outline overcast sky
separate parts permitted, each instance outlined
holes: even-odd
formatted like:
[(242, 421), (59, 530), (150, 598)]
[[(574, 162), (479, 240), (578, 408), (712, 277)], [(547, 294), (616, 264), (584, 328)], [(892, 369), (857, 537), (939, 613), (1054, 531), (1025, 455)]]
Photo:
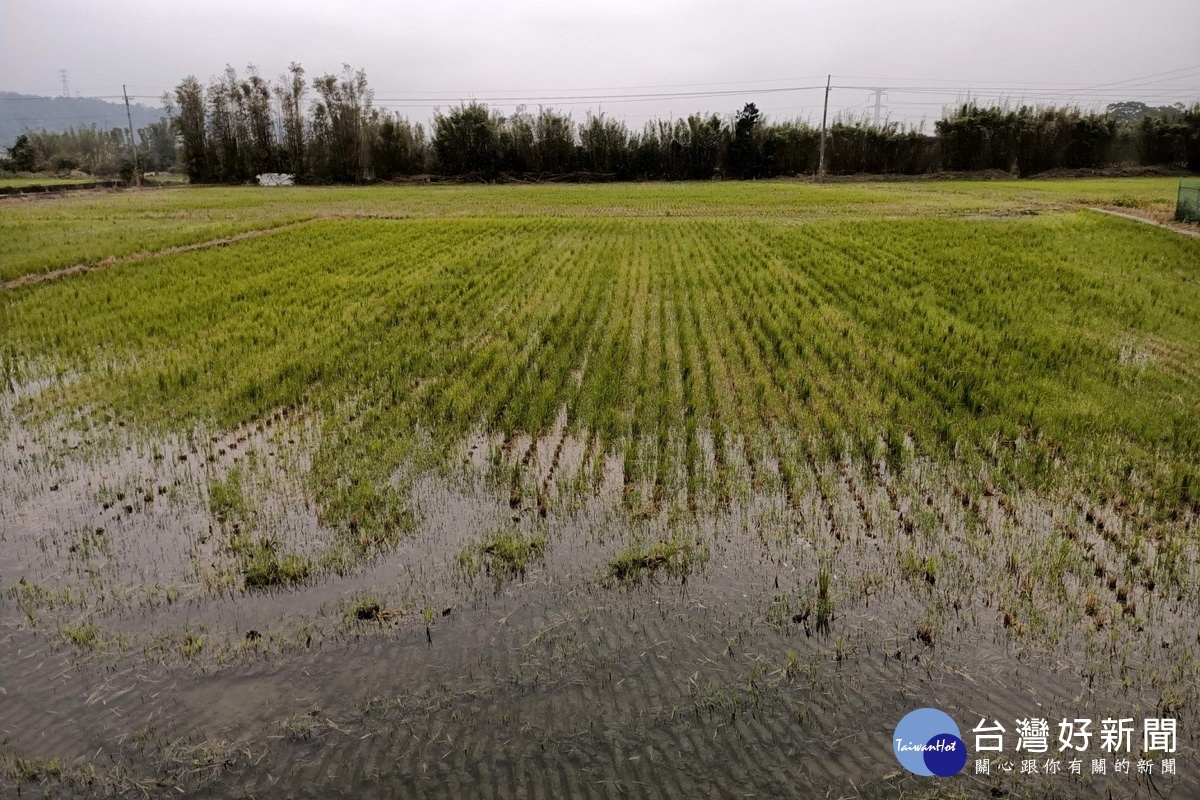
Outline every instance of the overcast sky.
[[(767, 91), (817, 85), (831, 72), (835, 87), (830, 109), (874, 113), (870, 87), (888, 89), (883, 114), (910, 121), (938, 118), (942, 106), (969, 89), (985, 98), (1001, 90), (1017, 99), (1094, 104), (1125, 97), (1155, 103), (1200, 97), (1200, 0), (824, 0), (749, 0), (710, 2), (628, 0), (588, 4), (569, 0), (398, 2), (381, 1), (134, 0), (0, 0), (0, 90), (59, 95), (59, 69), (68, 69), (72, 95), (119, 95), (122, 83), (149, 102), (190, 73), (205, 81), (231, 63), (241, 71), (250, 62), (271, 78), (298, 60), (311, 76), (340, 69), (343, 62), (365, 69), (379, 102), (421, 120), (459, 100), (505, 98), (501, 104), (553, 105), (582, 119), (589, 108), (624, 117), (637, 126), (651, 115), (677, 115), (699, 110), (727, 113), (753, 100), (772, 117), (820, 117), (821, 90)], [(641, 99), (596, 97), (617, 94), (672, 94), (719, 91), (728, 95)]]

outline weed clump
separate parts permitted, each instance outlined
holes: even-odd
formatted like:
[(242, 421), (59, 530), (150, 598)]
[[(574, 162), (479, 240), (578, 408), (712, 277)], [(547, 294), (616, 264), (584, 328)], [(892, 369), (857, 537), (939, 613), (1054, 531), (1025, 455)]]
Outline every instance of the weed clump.
[(936, 586), (939, 569), (939, 564), (936, 555), (928, 555), (923, 558), (917, 555), (912, 548), (908, 548), (901, 555), (900, 565), (903, 576), (911, 582), (918, 582), (923, 581), (932, 587)]
[(63, 776), (64, 770), (62, 761), (56, 758), (44, 759), (31, 759), (15, 756), (7, 760), (7, 772), (16, 783), (30, 783), (45, 780), (58, 780)]
[(378, 602), (364, 600), (358, 602), (352, 610), (353, 615), (357, 620), (368, 621), (378, 620), (382, 609)]
[(834, 616), (834, 602), (830, 594), (830, 589), (832, 577), (832, 572), (829, 566), (824, 564), (819, 567), (817, 577), (816, 628), (819, 633), (828, 633)]
[(375, 597), (368, 596), (357, 599), (345, 610), (345, 617), (350, 620), (364, 622), (384, 622), (392, 619), (402, 613), (387, 608)]
[(210, 511), (217, 520), (223, 523), (228, 520), (235, 519), (247, 520), (250, 515), (250, 506), (243, 489), (241, 467), (233, 467), (224, 479), (216, 477), (211, 478), (209, 482), (209, 501)]
[(811, 636), (814, 628), (817, 633), (829, 633), (835, 617), (835, 602), (832, 592), (832, 568), (823, 562), (819, 567), (815, 579), (815, 590), (802, 590), (792, 594), (778, 595), (766, 609), (766, 619), (773, 625), (779, 628), (785, 628), (790, 624), (803, 625), (806, 636)]
[(62, 639), (78, 647), (89, 649), (93, 649), (99, 644), (100, 634), (99, 628), (93, 621), (87, 621), (65, 626), (61, 631)]
[(934, 629), (928, 625), (918, 626), (914, 639), (921, 642), (928, 647), (933, 647), (935, 636)]
[(482, 571), (499, 582), (505, 580), (524, 576), (532, 563), (543, 559), (547, 541), (545, 534), (525, 535), (517, 531), (501, 531), (488, 538), (470, 545), (459, 554), (459, 563), (464, 573), (472, 578)]
[(264, 538), (253, 544), (240, 546), (235, 552), (239, 555), (240, 567), (246, 588), (251, 589), (265, 589), (280, 586), (287, 586), (302, 582), (310, 576), (312, 569), (311, 559), (292, 553), (277, 555), (275, 543)]
[(188, 632), (185, 636), (181, 646), (181, 651), (185, 658), (190, 660), (198, 656), (203, 649), (205, 642), (205, 637)]
[(212, 478), (209, 482), (209, 500), (211, 513), (222, 524), (231, 523), (232, 535), (227, 543), (228, 550), (236, 559), (246, 589), (263, 589), (298, 584), (313, 574), (313, 562), (307, 557), (292, 553), (278, 553), (278, 543), (266, 537), (255, 538), (251, 531), (254, 515), (243, 487), (243, 475), (241, 467), (234, 467), (224, 479)]
[(1113, 199), (1112, 205), (1119, 208), (1134, 209), (1142, 209), (1154, 206), (1153, 200), (1144, 197), (1129, 195), (1122, 195)]
[(708, 552), (698, 539), (673, 537), (647, 547), (640, 543), (633, 544), (610, 559), (605, 575), (608, 581), (628, 586), (640, 583), (645, 576), (661, 572), (684, 581), (687, 575), (707, 562)]
[(312, 738), (318, 726), (317, 717), (320, 711), (315, 708), (303, 715), (295, 713), (280, 723), (282, 734), (286, 739), (293, 741), (307, 740)]

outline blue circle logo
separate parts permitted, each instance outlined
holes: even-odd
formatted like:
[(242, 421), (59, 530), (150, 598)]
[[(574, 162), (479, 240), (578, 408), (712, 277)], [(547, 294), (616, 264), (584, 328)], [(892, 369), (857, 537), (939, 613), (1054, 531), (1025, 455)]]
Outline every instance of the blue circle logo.
[(907, 714), (896, 727), (893, 737), (894, 752), (901, 765), (913, 774), (929, 777), (935, 776), (948, 777), (958, 774), (965, 766), (967, 759), (966, 748), (957, 725), (949, 715), (937, 709), (921, 708)]

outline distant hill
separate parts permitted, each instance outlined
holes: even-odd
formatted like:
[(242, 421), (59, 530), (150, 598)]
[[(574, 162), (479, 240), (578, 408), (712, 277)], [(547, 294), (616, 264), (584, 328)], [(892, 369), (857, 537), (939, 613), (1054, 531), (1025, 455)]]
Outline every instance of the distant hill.
[[(9, 147), (21, 133), (30, 130), (64, 131), (69, 128), (89, 127), (93, 125), (100, 129), (127, 128), (124, 101), (113, 102), (86, 98), (45, 97), (0, 91), (0, 146)], [(164, 117), (163, 109), (131, 103), (130, 110), (135, 131)]]

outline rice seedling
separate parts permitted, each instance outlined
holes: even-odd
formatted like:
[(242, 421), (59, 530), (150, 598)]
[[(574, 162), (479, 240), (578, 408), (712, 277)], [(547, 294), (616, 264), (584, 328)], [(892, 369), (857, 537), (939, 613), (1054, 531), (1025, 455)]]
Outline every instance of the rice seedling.
[(830, 592), (830, 587), (832, 579), (832, 572), (829, 564), (822, 564), (818, 569), (816, 580), (816, 594), (815, 627), (818, 633), (828, 633), (834, 617), (835, 604)]
[(279, 555), (273, 542), (261, 539), (243, 552), (240, 567), (246, 587), (253, 589), (265, 589), (275, 587), (292, 585), (304, 581), (312, 571), (311, 561), (306, 557), (291, 553)]
[(190, 660), (198, 656), (204, 648), (205, 638), (203, 635), (198, 635), (188, 632), (184, 638), (181, 647), (181, 652), (185, 659)]
[(465, 575), (472, 578), (482, 572), (499, 583), (509, 579), (523, 577), (532, 564), (542, 559), (547, 545), (547, 538), (544, 533), (528, 535), (512, 530), (502, 530), (486, 538), (468, 545), (458, 556), (460, 566)]
[(697, 538), (675, 537), (650, 544), (634, 543), (610, 558), (604, 575), (609, 581), (625, 586), (638, 585), (643, 579), (661, 572), (671, 577), (685, 581), (688, 575), (703, 567), (708, 557), (707, 547)]
[(9, 775), (18, 783), (33, 783), (44, 779), (56, 780), (62, 777), (64, 766), (61, 760), (56, 758), (42, 759), (28, 759), (17, 756), (6, 760), (6, 765)]
[[(78, 698), (25, 680), (36, 700), (132, 743), (132, 723), (94, 716), (108, 701), (128, 719), (166, 713), (163, 701), (128, 678), (148, 663), (185, 688), (179, 703), (196, 703), (201, 672), (217, 686), (252, 661), (273, 660), (253, 689), (205, 717), (257, 740), (265, 754), (232, 780), (220, 759), (237, 759), (184, 714), (171, 717), (200, 744), (195, 772), (178, 767), (191, 751), (152, 744), (131, 759), (183, 794), (210, 780), (216, 794), (277, 779), (311, 793), (332, 790), (325, 757), (383, 763), (459, 787), (467, 763), (507, 770), (509, 757), (542, 766), (562, 741), (607, 765), (674, 757), (658, 736), (669, 724), (697, 746), (691, 769), (719, 786), (719, 748), (754, 746), (773, 770), (777, 723), (803, 726), (807, 741), (844, 697), (859, 697), (883, 719), (901, 701), (876, 687), (902, 685), (972, 709), (1022, 690), (1038, 703), (1076, 710), (1080, 691), (1130, 702), (1141, 684), (1186, 715), (1197, 701), (1198, 643), (1184, 634), (1200, 600), (1196, 539), (1200, 300), (1195, 241), (1074, 208), (1128, 195), (1156, 204), (1169, 181), (810, 186), (803, 184), (286, 190), (271, 196), (228, 189), (71, 199), (0, 211), (0, 260), (14, 277), (305, 219), (305, 223), (221, 247), (171, 252), (2, 291), (0, 539), (9, 636), (0, 669), (27, 670), (16, 649), (67, 642), (102, 665), (117, 697)], [(357, 692), (366, 686), (383, 701), (360, 716)], [(561, 784), (550, 794), (587, 794), (587, 786)]]
[(99, 626), (93, 620), (86, 620), (64, 626), (60, 631), (60, 635), (63, 640), (79, 648), (86, 649), (94, 649), (99, 645), (101, 634)]

